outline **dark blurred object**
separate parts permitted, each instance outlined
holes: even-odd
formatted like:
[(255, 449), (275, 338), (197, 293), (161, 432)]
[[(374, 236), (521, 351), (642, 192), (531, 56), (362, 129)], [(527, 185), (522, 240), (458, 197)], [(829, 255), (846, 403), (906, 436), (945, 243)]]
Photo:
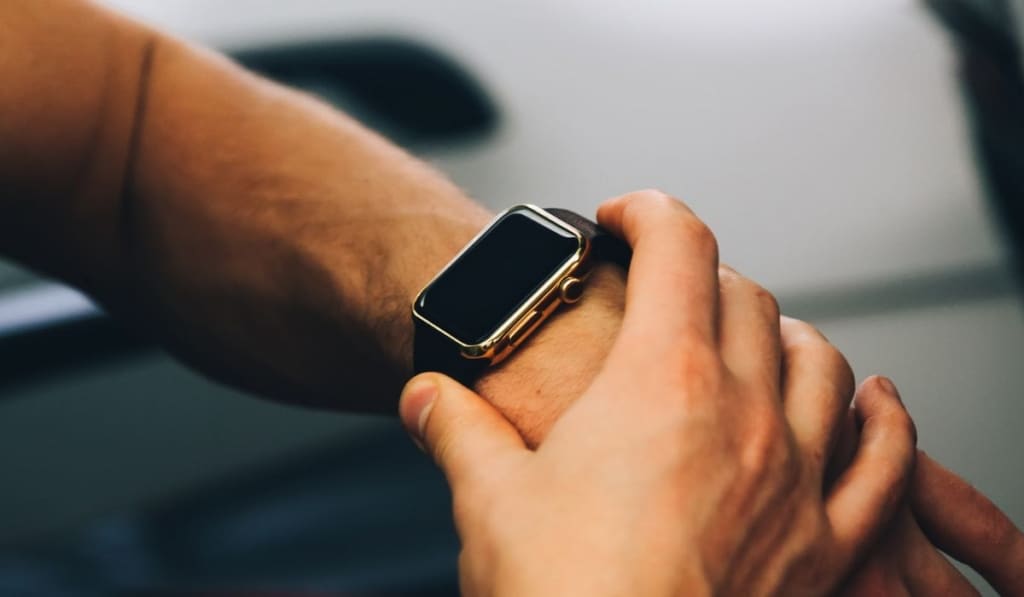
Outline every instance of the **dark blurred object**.
[(1024, 75), (1021, 61), (1020, 30), (1008, 1), (1000, 0), (966, 2), (962, 0), (926, 0), (927, 4), (952, 33), (960, 53), (960, 74), (962, 89), (968, 105), (968, 110), (979, 167), (985, 179), (987, 193), (1012, 246), (1018, 281), (1024, 279)]
[(402, 145), (446, 144), (480, 137), (496, 128), (498, 114), (494, 103), (470, 74), (449, 57), (428, 46), (398, 38), (369, 38), (360, 40), (312, 41), (234, 52), (235, 58), (245, 66), (279, 82), (318, 94)]
[(120, 360), (151, 354), (157, 350), (153, 343), (136, 335), (101, 313), (95, 312), (80, 316), (54, 319), (50, 322), (7, 333), (0, 329), (0, 394), (26, 384), (53, 379), (55, 375), (71, 374), (111, 360)]

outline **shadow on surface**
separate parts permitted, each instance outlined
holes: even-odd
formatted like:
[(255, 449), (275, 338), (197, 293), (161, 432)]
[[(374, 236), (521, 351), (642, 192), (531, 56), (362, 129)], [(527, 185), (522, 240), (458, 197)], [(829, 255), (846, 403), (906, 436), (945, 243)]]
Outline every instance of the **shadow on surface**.
[(0, 595), (78, 595), (212, 591), (241, 595), (249, 591), (299, 591), (310, 594), (389, 595), (458, 595), (456, 563), (459, 548), (450, 517), (450, 497), (442, 475), (411, 443), (398, 425), (360, 440), (315, 451), (284, 466), (229, 481), (182, 498), (166, 506), (107, 517), (63, 539), (47, 541), (44, 547), (0, 551)]

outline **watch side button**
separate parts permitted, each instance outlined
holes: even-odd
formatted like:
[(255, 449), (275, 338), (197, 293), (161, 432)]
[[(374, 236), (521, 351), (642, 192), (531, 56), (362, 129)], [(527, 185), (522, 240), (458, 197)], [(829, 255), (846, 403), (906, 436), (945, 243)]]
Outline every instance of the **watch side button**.
[(531, 332), (534, 326), (538, 323), (541, 318), (541, 312), (537, 311), (532, 311), (517, 323), (507, 335), (509, 345), (516, 346)]

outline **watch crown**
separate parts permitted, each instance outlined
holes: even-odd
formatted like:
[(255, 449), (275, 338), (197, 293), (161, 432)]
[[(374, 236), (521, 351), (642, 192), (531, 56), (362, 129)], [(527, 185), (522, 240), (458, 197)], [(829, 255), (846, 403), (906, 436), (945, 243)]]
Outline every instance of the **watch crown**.
[(573, 277), (566, 277), (559, 285), (559, 290), (562, 301), (569, 304), (575, 303), (582, 298), (583, 290), (583, 284), (580, 279)]

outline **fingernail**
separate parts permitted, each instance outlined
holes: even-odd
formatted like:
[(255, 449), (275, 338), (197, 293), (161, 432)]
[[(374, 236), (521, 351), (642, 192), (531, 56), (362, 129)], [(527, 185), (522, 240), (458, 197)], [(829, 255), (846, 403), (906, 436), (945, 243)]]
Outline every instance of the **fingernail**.
[(403, 392), (402, 401), (402, 418), (403, 424), (413, 440), (421, 450), (425, 450), (424, 446), (425, 428), (430, 412), (439, 393), (439, 388), (435, 381), (428, 377), (416, 379), (409, 383)]
[(888, 378), (883, 376), (878, 376), (878, 382), (884, 391), (895, 396), (896, 398), (902, 400), (898, 390), (892, 381)]

